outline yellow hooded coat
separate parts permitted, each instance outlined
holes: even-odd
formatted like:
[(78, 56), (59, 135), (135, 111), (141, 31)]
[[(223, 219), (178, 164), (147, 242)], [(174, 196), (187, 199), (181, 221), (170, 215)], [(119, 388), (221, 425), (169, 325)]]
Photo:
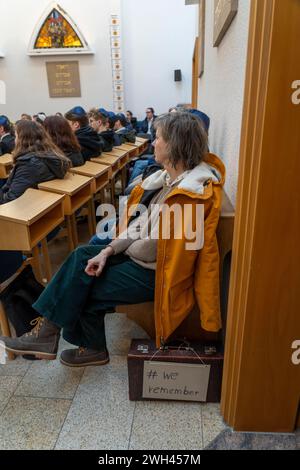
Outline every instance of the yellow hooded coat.
[[(188, 315), (197, 301), (200, 312), (201, 325), (203, 329), (212, 332), (220, 331), (221, 325), (219, 285), (219, 255), (217, 243), (216, 232), (220, 214), (222, 198), (222, 188), (225, 178), (225, 167), (219, 158), (212, 154), (207, 154), (202, 163), (189, 172), (187, 176), (169, 194), (164, 203), (171, 207), (176, 204), (182, 206), (189, 205), (189, 211), (182, 211), (183, 217), (181, 227), (178, 227), (178, 220), (172, 225), (174, 218), (171, 212), (170, 235), (169, 239), (163, 236), (163, 222), (164, 212), (160, 212), (159, 229), (159, 237), (157, 249), (157, 263), (155, 289), (155, 322), (157, 347), (162, 345)], [(159, 171), (145, 179), (142, 184), (134, 188), (128, 202), (127, 211), (134, 206), (139, 204), (145, 191), (162, 188), (165, 171)], [(197, 249), (188, 248), (191, 241), (183, 229), (187, 226), (194, 231), (199, 230), (197, 208), (200, 204), (204, 208), (204, 226), (200, 228), (204, 237), (203, 244)], [(182, 229), (183, 235), (177, 238), (176, 235), (178, 228)]]

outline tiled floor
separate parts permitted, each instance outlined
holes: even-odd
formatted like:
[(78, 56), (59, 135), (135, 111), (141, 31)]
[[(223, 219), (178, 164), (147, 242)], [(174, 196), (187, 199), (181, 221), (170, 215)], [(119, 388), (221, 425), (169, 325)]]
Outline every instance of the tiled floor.
[[(106, 315), (106, 326), (108, 346), (111, 357), (110, 363), (102, 367), (71, 369), (61, 365), (59, 361), (28, 361), (20, 357), (4, 365), (0, 365), (0, 449), (88, 449), (119, 450), (134, 449), (157, 450), (161, 449), (198, 450), (208, 447), (209, 449), (250, 448), (287, 449), (300, 447), (300, 435), (269, 436), (253, 434), (232, 433), (224, 424), (219, 411), (219, 405), (173, 402), (131, 402), (128, 398), (128, 384), (126, 357), (131, 338), (145, 338), (146, 334), (123, 314)], [(53, 263), (58, 266), (67, 253), (64, 242), (56, 242), (51, 248)], [(59, 351), (69, 346), (65, 341), (61, 339)]]
[[(118, 450), (133, 449), (180, 449), (184, 450), (201, 449), (219, 434), (225, 427), (219, 414), (218, 405), (203, 405), (192, 403), (166, 402), (131, 402), (128, 398), (128, 384), (126, 359), (130, 338), (142, 338), (146, 335), (140, 328), (121, 314), (113, 314), (106, 317), (107, 334), (111, 360), (107, 366), (73, 369), (61, 365), (59, 361), (27, 361), (20, 357), (0, 367), (0, 449), (114, 449)], [(60, 346), (60, 350), (69, 345), (62, 339)], [(115, 338), (122, 338), (119, 342)]]

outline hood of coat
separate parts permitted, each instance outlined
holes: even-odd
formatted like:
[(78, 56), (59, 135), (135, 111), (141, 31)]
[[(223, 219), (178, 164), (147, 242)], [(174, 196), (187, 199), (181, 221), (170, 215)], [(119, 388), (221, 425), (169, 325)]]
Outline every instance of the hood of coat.
[(57, 178), (62, 179), (65, 175), (68, 168), (68, 162), (63, 160), (56, 155), (52, 153), (45, 153), (41, 154), (37, 153), (28, 153), (17, 158), (16, 162), (16, 166), (23, 164), (31, 160), (32, 161), (36, 160), (40, 164), (45, 165), (52, 174)]
[(81, 147), (92, 148), (98, 149), (100, 146), (100, 142), (99, 137), (97, 132), (89, 126), (86, 126), (79, 129), (75, 132), (75, 134), (81, 146)]
[(101, 137), (109, 143), (112, 144), (114, 143), (114, 131), (109, 129), (105, 131), (99, 133), (100, 139)]
[[(207, 154), (201, 164), (186, 173), (186, 174), (176, 187), (177, 190), (185, 191), (199, 195), (203, 195), (208, 182), (212, 182), (214, 184), (223, 185), (225, 180), (225, 167), (221, 160), (216, 156), (212, 154)], [(166, 170), (159, 170), (144, 180), (141, 186), (145, 190), (157, 190), (163, 187), (167, 182), (168, 174)]]

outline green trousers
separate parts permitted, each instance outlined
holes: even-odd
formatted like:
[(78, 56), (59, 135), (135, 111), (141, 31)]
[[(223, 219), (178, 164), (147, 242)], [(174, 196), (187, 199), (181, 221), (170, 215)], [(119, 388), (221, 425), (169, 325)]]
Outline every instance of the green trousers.
[(38, 313), (63, 329), (63, 337), (72, 344), (101, 351), (106, 348), (104, 318), (107, 310), (111, 309), (118, 305), (147, 302), (154, 300), (155, 278), (155, 271), (141, 267), (126, 256), (122, 254), (109, 257), (106, 265), (100, 277), (91, 277), (84, 272), (88, 260), (98, 254), (105, 246), (85, 246), (77, 248), (67, 259), (40, 296), (33, 306)]

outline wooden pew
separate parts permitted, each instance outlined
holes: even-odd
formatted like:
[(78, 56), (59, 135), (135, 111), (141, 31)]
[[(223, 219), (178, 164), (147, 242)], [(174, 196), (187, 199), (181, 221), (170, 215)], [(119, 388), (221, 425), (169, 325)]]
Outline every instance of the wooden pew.
[(127, 144), (123, 144), (117, 147), (114, 148), (118, 149), (123, 150), (128, 152), (129, 154), (129, 160), (131, 160), (131, 159), (139, 156), (139, 149), (133, 144), (125, 143)]
[(13, 162), (12, 155), (10, 154), (5, 154), (1, 156), (0, 157), (0, 179), (7, 179), (13, 166)]
[(88, 217), (90, 218), (89, 225), (91, 227), (93, 223), (92, 218), (93, 218), (91, 204), (91, 199), (93, 196), (93, 178), (77, 174), (67, 173), (64, 179), (57, 179), (39, 184), (38, 189), (45, 191), (60, 194), (65, 196), (64, 201), (64, 212), (67, 225), (69, 247), (71, 251), (78, 245), (78, 238), (75, 213), (78, 209), (83, 207), (84, 205), (89, 204), (89, 213)]
[(0, 206), (0, 249), (32, 252), (33, 258), (33, 266), (37, 278), (42, 282), (43, 278), (40, 262), (38, 244), (41, 243), (47, 280), (51, 280), (51, 269), (46, 239), (47, 235), (64, 221), (64, 216), (63, 208), (64, 202), (64, 196), (56, 194), (41, 192), (35, 189), (28, 189), (24, 194), (17, 199)]
[[(93, 196), (95, 197), (99, 192), (101, 193), (109, 183), (112, 172), (111, 168), (109, 166), (87, 161), (84, 165), (76, 167), (70, 169), (70, 172), (76, 174), (91, 177), (93, 178), (92, 186)], [(92, 198), (90, 202), (91, 206), (92, 216), (92, 221), (89, 217), (89, 223), (92, 223), (89, 227), (90, 233), (94, 234), (96, 230), (96, 220), (95, 209), (93, 200)], [(103, 202), (103, 195), (101, 198)]]
[(121, 169), (121, 158), (123, 158), (119, 155), (114, 154), (114, 155), (107, 153), (102, 153), (101, 156), (94, 158), (91, 159), (92, 162), (105, 165), (110, 167), (111, 169), (110, 180), (110, 191), (111, 203), (114, 204), (115, 202), (115, 180), (118, 173)]
[[(231, 252), (233, 239), (234, 221), (234, 209), (225, 191), (223, 195), (222, 209), (217, 231), (217, 235), (220, 258), (220, 286), (222, 290), (223, 271), (224, 261), (227, 255)], [(221, 340), (221, 333), (213, 333), (203, 330), (200, 325), (200, 316), (198, 308), (195, 306), (193, 310), (177, 329), (172, 336), (181, 338), (185, 337), (190, 340), (208, 342)], [(142, 327), (148, 334), (151, 338), (155, 338), (154, 307), (153, 301), (140, 304), (124, 305), (116, 306), (116, 313), (125, 313), (132, 320)], [(225, 327), (225, 318), (226, 312), (222, 312), (223, 323)]]

